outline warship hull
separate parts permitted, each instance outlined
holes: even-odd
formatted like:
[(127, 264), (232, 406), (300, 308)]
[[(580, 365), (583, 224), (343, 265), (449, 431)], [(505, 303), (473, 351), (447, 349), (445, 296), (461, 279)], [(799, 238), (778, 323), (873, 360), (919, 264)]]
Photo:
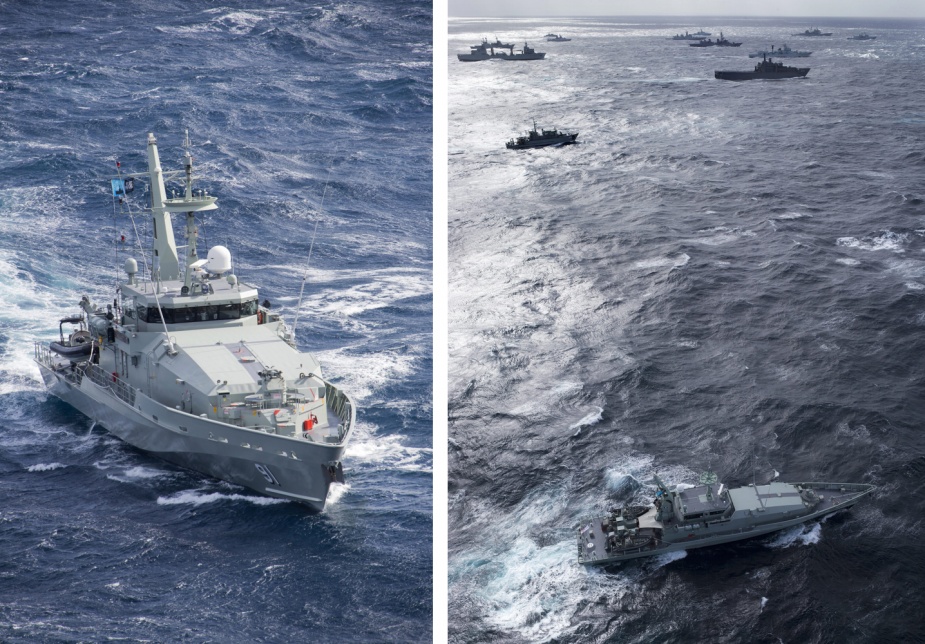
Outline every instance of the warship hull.
[(547, 139), (529, 140), (522, 143), (518, 142), (508, 142), (505, 146), (509, 149), (526, 149), (550, 146), (572, 144), (577, 140), (578, 133)]
[[(315, 511), (323, 510), (331, 482), (344, 482), (340, 459), (345, 447), (346, 439), (335, 445), (312, 442), (212, 420), (168, 407), (134, 390), (94, 365), (72, 369), (69, 364), (56, 361), (37, 346), (36, 360), (48, 391), (127, 443), (166, 461), (252, 490), (264, 495), (298, 502)], [(347, 432), (354, 426), (355, 408), (349, 403), (329, 412), (344, 414)]]
[(458, 60), (464, 62), (477, 62), (491, 59), (493, 57), (489, 54), (474, 53), (472, 54), (457, 54)]
[[(578, 532), (578, 548), (579, 562), (586, 565), (603, 565), (668, 553), (724, 544), (766, 535), (802, 524), (851, 507), (874, 490), (874, 486), (861, 484), (812, 483), (795, 483), (793, 484), (829, 497), (813, 510), (786, 518), (763, 522), (758, 518), (745, 524), (726, 521), (703, 522), (660, 530), (639, 536), (637, 544), (627, 547), (606, 548), (607, 536), (602, 524), (607, 517), (599, 517), (583, 522)], [(652, 528), (645, 528), (648, 533)]]
[(544, 59), (546, 54), (544, 51), (540, 53), (522, 54), (497, 54), (493, 57), (498, 60), (513, 61), (517, 61), (540, 60)]
[(762, 79), (775, 80), (806, 77), (811, 68), (792, 68), (792, 71), (788, 70), (777, 72), (734, 71), (715, 71), (714, 75), (716, 79), (735, 81), (758, 80)]

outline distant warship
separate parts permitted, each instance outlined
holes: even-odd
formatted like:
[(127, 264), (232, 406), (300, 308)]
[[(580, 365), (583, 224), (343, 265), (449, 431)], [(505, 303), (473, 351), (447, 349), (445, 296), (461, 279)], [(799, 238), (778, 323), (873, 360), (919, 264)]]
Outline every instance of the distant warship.
[(603, 565), (638, 558), (732, 542), (763, 535), (798, 525), (850, 507), (875, 489), (873, 485), (850, 483), (772, 483), (727, 489), (712, 472), (706, 472), (700, 478), (700, 485), (682, 490), (668, 488), (656, 474), (654, 478), (657, 488), (653, 507), (631, 506), (614, 510), (610, 514), (582, 521), (577, 531), (578, 561), (587, 565)]
[(571, 39), (563, 37), (557, 34), (548, 34), (545, 38), (547, 42), (564, 42), (571, 41)]
[(495, 50), (506, 49), (513, 53), (514, 44), (506, 43), (502, 43), (497, 37), (495, 42), (489, 43), (484, 37), (480, 45), (470, 46), (470, 54), (457, 54), (458, 61), (467, 62), (475, 62), (497, 58), (505, 58), (509, 55)]
[(464, 62), (475, 62), (487, 60), (493, 57), (494, 52), (490, 48), (489, 43), (484, 38), (481, 44), (474, 46), (470, 46), (470, 53), (466, 54), (457, 54), (458, 60)]
[(537, 52), (526, 43), (525, 43), (522, 50), (519, 52), (514, 52), (512, 46), (510, 54), (506, 53), (497, 53), (494, 57), (501, 60), (515, 61), (528, 60), (540, 60), (545, 58), (546, 52)]
[(560, 132), (556, 129), (548, 130), (537, 130), (535, 119), (533, 125), (533, 129), (524, 136), (520, 136), (507, 142), (505, 146), (509, 149), (523, 149), (556, 145), (562, 145), (574, 143), (579, 133), (570, 133)]
[(784, 66), (782, 63), (776, 63), (769, 59), (764, 59), (756, 65), (754, 71), (715, 71), (714, 75), (716, 79), (738, 81), (758, 79), (780, 79), (800, 77), (805, 77), (811, 68), (800, 68)]
[(690, 34), (685, 31), (683, 34), (676, 34), (668, 40), (703, 40), (707, 36), (695, 36), (694, 34)]
[(802, 51), (792, 50), (788, 45), (784, 44), (782, 47), (776, 48), (772, 45), (771, 50), (763, 50), (751, 53), (749, 53), (749, 58), (763, 57), (761, 58), (772, 56), (780, 58), (797, 58), (808, 57), (813, 53), (809, 51)]
[(803, 36), (812, 37), (827, 36), (831, 36), (832, 34), (831, 32), (823, 33), (817, 28), (813, 28), (797, 34), (793, 34), (793, 36)]
[(669, 38), (672, 40), (702, 40), (706, 38), (706, 36), (691, 34), (687, 32), (683, 34), (678, 34)]
[(876, 39), (876, 36), (871, 36), (865, 33), (862, 33), (849, 38), (847, 40), (857, 40), (859, 41), (872, 40)]
[(708, 39), (699, 41), (699, 42), (689, 44), (690, 47), (708, 47), (712, 46), (729, 47), (737, 47), (741, 46), (742, 42), (732, 42), (724, 38), (724, 37), (721, 31), (720, 37), (715, 41)]

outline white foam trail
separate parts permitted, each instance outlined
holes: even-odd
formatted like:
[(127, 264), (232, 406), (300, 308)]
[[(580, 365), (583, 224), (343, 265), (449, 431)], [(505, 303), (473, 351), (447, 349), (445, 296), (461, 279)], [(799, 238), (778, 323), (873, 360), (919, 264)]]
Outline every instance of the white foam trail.
[(809, 525), (799, 525), (781, 532), (774, 536), (767, 544), (770, 548), (785, 548), (795, 545), (810, 545), (818, 543), (821, 538), (821, 524), (816, 522)]
[[(612, 504), (611, 491), (602, 490), (600, 498), (588, 500), (579, 507), (566, 490), (568, 482), (532, 491), (515, 509), (502, 511), (480, 501), (471, 503), (469, 515), (473, 524), (470, 529), (489, 538), (471, 549), (452, 556), (450, 563), (451, 583), (463, 583), (467, 580), (475, 580), (471, 594), (484, 604), (486, 619), (497, 627), (531, 641), (546, 641), (570, 637), (577, 591), (583, 599), (605, 596), (618, 598), (632, 590), (639, 577), (683, 557), (685, 553), (667, 554), (653, 560), (654, 566), (636, 567), (617, 573), (576, 565), (576, 534), (568, 527)], [(604, 473), (607, 482), (630, 482), (652, 474), (653, 457), (633, 454)], [(692, 473), (665, 467), (663, 474), (669, 481), (689, 477)], [(549, 530), (555, 530), (554, 537), (550, 538)], [(532, 537), (543, 534), (541, 541)]]
[(167, 471), (159, 470), (142, 466), (133, 466), (118, 474), (107, 474), (107, 478), (118, 482), (127, 483), (138, 481), (149, 480), (169, 476), (173, 473)]
[(488, 618), (494, 625), (507, 630), (515, 631), (531, 641), (545, 641), (558, 637), (568, 629), (570, 621), (570, 611), (561, 608), (571, 604), (574, 588), (581, 587), (588, 573), (575, 563), (575, 545), (567, 541), (542, 548), (526, 537), (520, 537), (512, 543), (506, 557), (500, 559), (496, 573), (484, 587), (482, 594), (492, 608)]
[(349, 483), (342, 484), (336, 482), (331, 484), (325, 504), (325, 508), (327, 509), (337, 504), (347, 493), (350, 489)]
[(284, 503), (289, 503), (292, 501), (261, 496), (249, 496), (238, 494), (210, 493), (205, 494), (195, 491), (183, 491), (172, 496), (166, 497), (158, 497), (157, 502), (158, 505), (189, 505), (198, 506), (221, 501), (244, 501), (258, 505), (270, 505)]
[(652, 558), (654, 569), (661, 568), (675, 561), (686, 558), (689, 555), (687, 550), (671, 552), (656, 556)]

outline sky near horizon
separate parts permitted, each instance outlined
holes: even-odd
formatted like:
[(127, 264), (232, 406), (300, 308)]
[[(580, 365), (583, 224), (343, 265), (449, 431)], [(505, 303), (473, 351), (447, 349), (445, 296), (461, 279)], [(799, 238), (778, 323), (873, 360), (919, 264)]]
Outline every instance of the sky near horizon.
[(449, 0), (449, 17), (588, 16), (689, 16), (834, 17), (888, 17), (925, 18), (925, 0), (778, 0), (694, 0), (599, 0)]

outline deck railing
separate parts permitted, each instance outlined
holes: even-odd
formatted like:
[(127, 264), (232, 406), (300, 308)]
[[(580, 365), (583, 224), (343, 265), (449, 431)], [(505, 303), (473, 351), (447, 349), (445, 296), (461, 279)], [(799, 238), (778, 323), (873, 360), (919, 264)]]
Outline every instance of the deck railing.
[(130, 406), (134, 407), (135, 403), (136, 389), (115, 375), (107, 372), (95, 364), (91, 364), (86, 367), (86, 373), (94, 383), (103, 388), (109, 389), (115, 396)]

